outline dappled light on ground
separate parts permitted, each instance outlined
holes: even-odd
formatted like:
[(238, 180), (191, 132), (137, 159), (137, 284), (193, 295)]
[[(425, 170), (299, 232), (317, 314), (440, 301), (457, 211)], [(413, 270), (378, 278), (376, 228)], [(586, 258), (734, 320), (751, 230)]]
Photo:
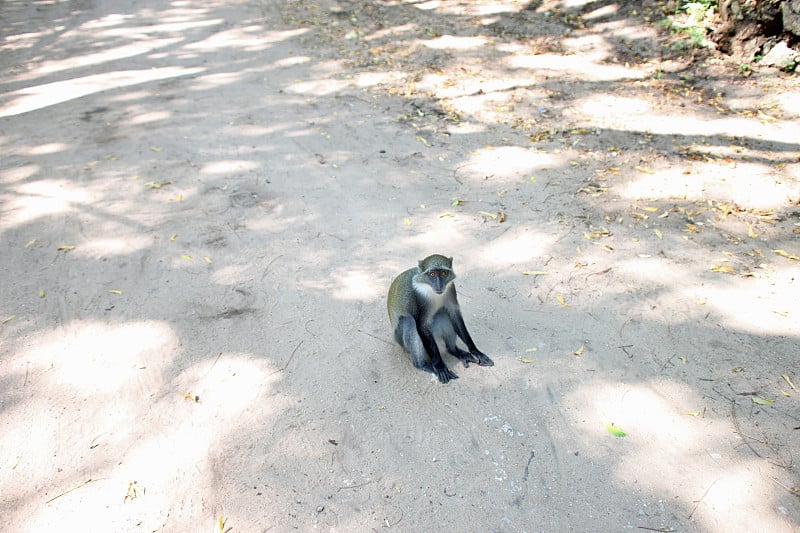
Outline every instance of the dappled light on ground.
[(461, 37), (450, 35), (445, 35), (434, 39), (422, 42), (422, 44), (430, 48), (437, 49), (453, 49), (464, 50), (483, 46), (487, 43), (487, 39), (481, 36), (475, 37)]
[(467, 2), (447, 0), (425, 0), (420, 2), (405, 0), (390, 0), (387, 4), (408, 4), (413, 5), (416, 9), (435, 11), (446, 14), (474, 16), (482, 16), (515, 12), (522, 8), (524, 4), (516, 0), (512, 1), (500, 0), (489, 0), (478, 2)]
[(746, 286), (733, 287), (727, 283), (709, 283), (703, 289), (708, 307), (722, 317), (726, 326), (758, 334), (793, 335), (796, 330), (796, 321), (793, 317), (800, 297), (800, 285), (794, 276), (798, 273), (789, 264), (781, 273), (766, 273), (758, 280)]
[(295, 83), (288, 88), (289, 91), (298, 94), (313, 96), (323, 96), (336, 94), (351, 85), (350, 80), (338, 80), (326, 78), (321, 79)]
[(616, 483), (639, 486), (639, 490), (658, 490), (664, 495), (664, 505), (675, 499), (684, 500), (694, 519), (708, 530), (725, 530), (726, 524), (750, 523), (754, 520), (771, 530), (779, 530), (786, 524), (780, 515), (775, 515), (769, 500), (760, 496), (767, 492), (774, 492), (775, 485), (771, 485), (759, 470), (757, 461), (751, 460), (741, 464), (733, 460), (726, 447), (719, 447), (712, 435), (729, 428), (727, 420), (701, 408), (705, 402), (689, 388), (677, 383), (666, 381), (641, 384), (592, 382), (576, 390), (567, 402), (584, 406), (578, 418), (572, 419), (587, 432), (599, 436), (609, 433), (606, 428), (611, 423), (625, 432), (626, 436), (596, 452), (596, 459), (609, 458), (615, 463), (613, 475)]
[(9, 228), (36, 220), (42, 217), (57, 215), (69, 212), (77, 206), (90, 203), (92, 199), (89, 192), (74, 188), (72, 183), (66, 180), (40, 180), (35, 182), (23, 183), (3, 191), (5, 216), (1, 226)]
[(265, 50), (274, 42), (282, 41), (305, 32), (301, 30), (288, 32), (277, 32), (272, 34), (272, 38), (265, 38), (262, 25), (254, 25), (248, 27), (238, 28), (221, 31), (204, 40), (188, 44), (185, 48), (189, 50), (196, 50), (202, 52), (219, 52), (228, 48), (232, 49), (236, 52), (257, 52)]
[(19, 355), (18, 361), (28, 361), (35, 370), (42, 372), (56, 384), (70, 385), (77, 392), (92, 394), (97, 393), (109, 393), (121, 387), (125, 382), (134, 378), (137, 370), (158, 368), (162, 354), (171, 352), (176, 348), (177, 341), (171, 329), (164, 324), (152, 323), (130, 324), (119, 326), (106, 325), (100, 322), (74, 322), (39, 340), (35, 346)]
[[(4, 365), (25, 375), (33, 402), (8, 405), (3, 417), (9, 425), (3, 441), (28, 440), (26, 448), (0, 446), (4, 461), (13, 459), (14, 477), (0, 476), (0, 484), (7, 495), (21, 479), (49, 502), (47, 506), (26, 516), (27, 531), (51, 531), (55, 528), (91, 529), (100, 526), (124, 530), (144, 522), (154, 528), (169, 518), (164, 511), (172, 502), (174, 488), (189, 492), (212, 466), (210, 459), (223, 431), (239, 425), (238, 417), (257, 403), (281, 377), (273, 367), (253, 359), (252, 354), (219, 353), (210, 361), (188, 366), (172, 377), (169, 369), (182, 354), (173, 329), (162, 323), (145, 322), (110, 325), (95, 321), (77, 321), (56, 329)], [(73, 449), (92, 456), (92, 466), (73, 465), (69, 455)], [(288, 404), (275, 398), (267, 405), (260, 405), (259, 410), (277, 416)], [(69, 489), (79, 487), (80, 494)]]
[(345, 272), (333, 272), (331, 286), (327, 290), (332, 291), (333, 297), (344, 300), (372, 301), (382, 296), (384, 289), (384, 283), (376, 283), (370, 272), (361, 270), (352, 270)]
[(512, 69), (528, 69), (534, 72), (548, 72), (552, 75), (558, 72), (564, 72), (577, 80), (594, 81), (604, 81), (634, 79), (639, 79), (645, 76), (643, 72), (621, 66), (612, 66), (597, 64), (587, 64), (584, 57), (573, 57), (551, 54), (539, 54), (537, 55), (517, 55), (507, 60), (508, 67)]
[(187, 76), (201, 72), (202, 69), (194, 68), (166, 67), (160, 69), (120, 71), (49, 83), (23, 89), (5, 94), (4, 103), (0, 104), (0, 117), (6, 117), (21, 114), (55, 105), (106, 90), (183, 76)]
[(482, 251), (482, 256), (485, 260), (502, 268), (510, 264), (523, 265), (535, 264), (538, 259), (546, 254), (553, 247), (555, 236), (529, 229), (527, 230), (512, 230), (505, 233), (484, 247)]
[[(0, 3), (5, 33), (0, 50), (7, 77), (0, 85), (0, 385), (0, 508), (7, 529), (17, 531), (346, 531), (350, 530), (651, 531), (794, 531), (800, 522), (793, 458), (799, 456), (797, 434), (800, 171), (796, 78), (732, 67), (707, 50), (676, 51), (673, 36), (656, 23), (667, 7), (650, 2), (395, 0), (151, 1), (144, 6), (86, 2)], [(495, 366), (465, 365), (446, 353), (443, 360), (460, 378), (445, 386), (414, 365), (394, 342), (386, 316), (386, 293), (393, 277), (433, 252), (453, 256), (462, 311), (470, 333)]]
[[(788, 138), (796, 144), (800, 139), (800, 133), (784, 126), (754, 121), (750, 118), (720, 117), (715, 113), (694, 117), (677, 113), (663, 104), (654, 101), (606, 95), (597, 98), (593, 97), (577, 101), (575, 107), (578, 115), (597, 127), (639, 131), (643, 129), (651, 134), (670, 135), (708, 138), (716, 135), (734, 141), (735, 136), (731, 132), (746, 131), (751, 138), (767, 141), (771, 140), (781, 142)], [(646, 113), (649, 118), (646, 124), (642, 124), (641, 120)]]
[(554, 167), (563, 164), (563, 158), (556, 154), (540, 152), (520, 147), (505, 146), (507, 147), (490, 147), (479, 149), (473, 152), (467, 160), (459, 169), (459, 173), (472, 179), (490, 179), (498, 181), (530, 181), (529, 177), (541, 169)]
[[(457, 249), (464, 246), (467, 241), (466, 237), (461, 226), (448, 211), (442, 211), (434, 214), (437, 218), (426, 225), (425, 230), (410, 237), (406, 237), (407, 245), (412, 245), (414, 249), (419, 251), (416, 255), (419, 260), (425, 257), (423, 250), (435, 250), (444, 248), (446, 250)], [(420, 207), (420, 212), (430, 212), (430, 207)], [(447, 246), (442, 245), (447, 242)], [(413, 225), (409, 217), (409, 221)]]
[(146, 54), (154, 51), (180, 42), (180, 38), (171, 38), (167, 39), (153, 39), (143, 40), (135, 44), (121, 46), (104, 50), (96, 53), (71, 58), (67, 61), (61, 60), (52, 60), (43, 62), (40, 67), (33, 70), (32, 74), (43, 76), (71, 69), (91, 66)]
[(627, 198), (663, 198), (677, 200), (703, 200), (711, 198), (726, 198), (747, 209), (769, 210), (781, 205), (795, 192), (796, 186), (792, 183), (786, 183), (778, 177), (774, 171), (759, 164), (752, 164), (744, 162), (731, 162), (726, 164), (725, 158), (713, 156), (719, 163), (715, 166), (705, 165), (702, 172), (695, 170), (694, 165), (688, 165), (682, 169), (674, 168), (643, 173), (621, 191)]
[(569, 404), (581, 407), (573, 423), (579, 423), (587, 433), (597, 436), (609, 433), (606, 426), (611, 424), (623, 430), (627, 435), (623, 440), (613, 442), (621, 446), (650, 447), (661, 450), (664, 455), (680, 455), (679, 451), (689, 447), (703, 446), (703, 420), (686, 414), (695, 411), (700, 400), (687, 386), (666, 381), (637, 384), (592, 381), (576, 389), (568, 399)]

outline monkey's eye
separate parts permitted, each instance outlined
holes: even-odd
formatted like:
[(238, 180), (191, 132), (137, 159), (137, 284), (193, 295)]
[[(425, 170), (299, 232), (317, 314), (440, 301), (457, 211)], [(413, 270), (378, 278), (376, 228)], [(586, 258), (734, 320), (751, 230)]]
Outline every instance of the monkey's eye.
[(437, 272), (435, 271), (431, 271), (429, 274), (430, 277), (435, 278), (437, 276)]

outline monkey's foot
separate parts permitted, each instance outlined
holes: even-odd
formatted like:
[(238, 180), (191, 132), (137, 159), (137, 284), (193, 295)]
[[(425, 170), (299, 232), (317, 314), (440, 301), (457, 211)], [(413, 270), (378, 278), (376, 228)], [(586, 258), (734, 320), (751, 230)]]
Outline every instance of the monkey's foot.
[(478, 357), (457, 347), (453, 347), (452, 349), (447, 348), (450, 353), (461, 360), (465, 368), (468, 368), (471, 362), (476, 363), (481, 363)]
[(476, 361), (479, 365), (480, 366), (494, 366), (494, 362), (489, 357), (484, 354), (480, 353), (475, 353), (471, 355), (473, 355), (477, 357), (477, 361)]
[(434, 367), (433, 371), (436, 375), (441, 383), (445, 384), (454, 379), (458, 379), (458, 376), (454, 373), (453, 373), (447, 366), (443, 365), (438, 368)]

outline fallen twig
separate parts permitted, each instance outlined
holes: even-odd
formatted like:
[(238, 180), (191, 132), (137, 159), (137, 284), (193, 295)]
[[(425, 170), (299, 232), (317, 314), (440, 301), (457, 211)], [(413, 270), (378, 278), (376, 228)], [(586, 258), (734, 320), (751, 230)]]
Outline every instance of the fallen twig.
[(280, 368), (272, 372), (271, 374), (275, 374), (275, 373), (284, 371), (288, 366), (291, 362), (294, 356), (304, 341), (301, 340), (292, 352), (286, 363)]
[(269, 270), (273, 263), (283, 256), (282, 254), (281, 254), (272, 259), (265, 268), (263, 272), (261, 277), (261, 281), (263, 281), (267, 274), (268, 274)]
[(80, 484), (61, 493), (46, 501), (45, 503), (48, 504), (57, 499), (86, 485), (97, 480), (89, 478), (89, 479)]
[(701, 503), (708, 493), (718, 480), (719, 478), (715, 480), (711, 484), (706, 490), (700, 499), (695, 502), (695, 505), (691, 512), (688, 516), (688, 519), (692, 520), (691, 519), (694, 513), (698, 507), (700, 503)]
[(759, 458), (763, 458), (753, 447), (750, 443), (750, 439), (755, 440), (743, 434), (741, 431), (735, 411), (735, 400), (731, 400), (731, 414), (734, 427), (735, 431), (740, 437), (750, 450)]
[(390, 345), (394, 344), (384, 339), (379, 337), (360, 329), (357, 329), (357, 331), (368, 336), (385, 343)]
[(223, 352), (219, 352), (211, 366), (207, 372), (205, 377), (207, 377), (213, 369), (219, 360)]
[(771, 476), (767, 476), (767, 477), (794, 496), (800, 498), (800, 487), (790, 487), (782, 483), (776, 479)]

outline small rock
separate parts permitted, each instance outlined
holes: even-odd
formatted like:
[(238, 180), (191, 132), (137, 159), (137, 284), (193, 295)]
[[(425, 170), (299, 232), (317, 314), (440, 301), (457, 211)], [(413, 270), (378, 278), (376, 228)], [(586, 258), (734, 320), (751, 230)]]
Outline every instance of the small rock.
[(792, 70), (796, 65), (800, 57), (800, 53), (792, 49), (784, 42), (779, 42), (766, 54), (762, 58), (759, 62), (761, 65), (774, 67), (786, 70)]

